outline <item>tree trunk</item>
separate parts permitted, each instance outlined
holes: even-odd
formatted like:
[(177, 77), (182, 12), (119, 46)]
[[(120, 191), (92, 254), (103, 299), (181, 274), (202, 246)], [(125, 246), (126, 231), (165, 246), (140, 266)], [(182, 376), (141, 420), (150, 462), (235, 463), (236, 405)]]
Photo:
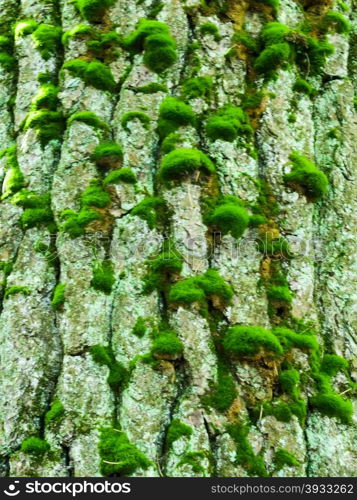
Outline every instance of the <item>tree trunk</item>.
[(356, 422), (352, 415), (356, 369), (355, 317), (353, 312), (356, 212), (356, 177), (352, 167), (356, 141), (353, 102), (354, 55), (351, 1), (307, 1), (221, 0), (115, 1), (77, 0), (0, 0), (0, 77), (1, 81), (0, 126), (2, 197), (0, 219), (1, 337), (0, 414), (1, 471), (3, 476), (107, 476), (347, 476), (356, 474)]

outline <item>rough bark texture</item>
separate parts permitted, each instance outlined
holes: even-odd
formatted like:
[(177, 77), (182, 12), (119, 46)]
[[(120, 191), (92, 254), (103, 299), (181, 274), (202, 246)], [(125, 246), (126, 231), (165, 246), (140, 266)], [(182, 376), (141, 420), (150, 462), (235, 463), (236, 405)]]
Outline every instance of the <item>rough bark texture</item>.
[[(0, 65), (0, 145), (4, 152), (0, 160), (0, 177), (4, 184), (0, 216), (1, 308), (0, 441), (1, 473), (5, 476), (99, 476), (108, 474), (105, 463), (127, 461), (129, 452), (99, 452), (105, 429), (127, 438), (131, 452), (140, 450), (148, 460), (135, 459), (128, 469), (118, 467), (111, 473), (138, 476), (347, 476), (356, 474), (356, 417), (346, 419), (346, 412), (320, 409), (314, 398), (324, 390), (340, 398), (337, 404), (355, 400), (356, 354), (355, 276), (356, 178), (352, 163), (356, 156), (356, 126), (353, 113), (354, 30), (341, 34), (333, 23), (324, 33), (319, 27), (330, 10), (352, 19), (352, 2), (281, 0), (278, 10), (265, 1), (116, 0), (94, 20), (87, 21), (71, 0), (0, 0), (0, 32), (15, 43), (4, 51), (14, 59), (12, 65)], [(295, 30), (308, 20), (314, 26), (312, 37), (325, 38), (336, 48), (317, 73), (290, 61), (271, 78), (255, 70), (257, 54), (232, 35), (242, 31), (258, 42), (264, 25), (275, 20)], [(176, 128), (181, 137), (172, 147), (202, 150), (212, 161), (216, 170), (210, 175), (200, 172), (188, 173), (170, 183), (162, 182), (157, 173), (165, 153), (157, 128), (160, 106), (166, 96), (176, 96), (194, 109), (196, 122)], [(83, 226), (82, 234), (71, 235), (65, 228), (64, 210), (80, 211), (82, 195), (94, 179), (100, 184), (114, 166), (99, 167), (91, 156), (98, 143), (111, 140), (122, 146), (123, 158), (115, 168), (131, 168), (138, 180), (135, 184), (121, 182), (105, 186), (111, 201), (93, 209), (102, 217)], [(252, 357), (232, 355), (222, 347), (229, 328), (237, 325), (273, 329), (280, 326), (317, 339), (320, 347), (313, 352), (295, 345), (274, 357), (262, 348)], [(122, 39), (135, 31), (139, 18), (152, 18), (167, 24), (176, 43), (177, 61), (158, 75), (146, 66), (142, 49), (134, 54), (126, 51)], [(90, 25), (100, 33), (116, 32), (121, 38), (114, 49), (87, 50), (92, 34), (71, 36), (48, 55), (38, 49), (32, 31), (20, 30), (22, 20), (58, 26), (66, 33), (80, 24)], [(226, 194), (240, 198), (248, 211), (265, 217), (256, 228), (251, 225), (239, 239), (210, 225), (206, 204)], [(52, 110), (61, 112), (67, 121), (62, 134), (48, 141), (41, 139), (41, 126), (25, 126), (42, 85), (37, 77), (45, 72), (59, 89), (58, 102)], [(315, 203), (283, 181), (291, 166), (289, 158), (294, 150), (313, 161), (328, 177), (330, 188), (323, 198)], [(217, 291), (209, 295), (206, 304), (172, 302), (169, 295), (176, 282), (205, 273), (214, 268), (233, 291), (233, 297), (225, 302)], [(227, 105), (243, 106), (254, 132), (231, 141), (208, 138), (205, 124), (211, 114)], [(110, 68), (116, 84), (114, 91), (101, 90), (61, 66), (78, 57), (87, 62), (96, 57)], [(148, 261), (158, 256), (167, 242), (183, 257), (182, 271), (162, 273), (160, 286), (145, 294), (142, 287), (150, 268)], [(40, 195), (49, 193), (55, 224), (42, 220), (25, 224), (24, 215), (31, 207), (17, 200), (25, 191)], [(93, 271), (104, 261), (111, 261), (115, 281), (107, 292), (92, 286)], [(161, 354), (152, 350), (156, 340), (169, 328), (183, 344), (183, 352)], [(320, 382), (321, 361), (326, 353), (342, 356), (350, 365)], [(135, 207), (148, 196), (159, 197), (164, 205), (157, 213), (157, 223), (148, 223), (149, 207), (143, 216), (136, 215)], [(185, 91), (187, 80), (199, 76), (211, 77), (212, 87), (206, 95), (190, 96)], [(283, 237), (289, 245), (290, 256), (267, 251), (256, 241)], [(276, 277), (277, 272), (293, 299), (277, 301), (268, 292)], [(280, 373), (295, 369), (301, 377), (295, 392), (284, 389)], [(67, 118), (79, 111), (91, 111), (109, 127)], [(25, 441), (33, 435), (49, 444), (49, 451), (26, 450)], [(317, 90), (310, 95), (293, 89), (299, 73)], [(51, 302), (57, 284), (65, 284), (64, 303), (55, 308)], [(92, 346), (105, 346), (109, 362), (97, 362)], [(125, 372), (122, 382), (108, 385), (108, 376), (116, 369)], [(308, 410), (300, 418), (289, 410), (297, 400)], [(138, 89), (153, 82), (164, 85), (149, 94)], [(20, 171), (24, 179), (9, 192), (11, 177)], [(126, 123), (121, 119), (129, 112), (143, 112), (150, 120), (130, 116)], [(277, 404), (288, 406), (285, 418), (270, 409)], [(54, 401), (60, 409), (55, 419), (48, 413)], [(9, 160), (15, 144), (18, 168)], [(244, 105), (248, 96), (260, 96), (253, 105)], [(177, 425), (179, 429), (174, 440), (167, 438)]]

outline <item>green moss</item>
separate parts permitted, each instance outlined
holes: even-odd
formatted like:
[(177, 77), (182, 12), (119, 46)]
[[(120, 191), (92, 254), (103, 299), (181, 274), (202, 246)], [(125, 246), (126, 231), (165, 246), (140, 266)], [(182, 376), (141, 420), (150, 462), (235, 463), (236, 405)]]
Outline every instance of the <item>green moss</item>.
[(43, 147), (48, 144), (51, 140), (60, 140), (64, 130), (64, 118), (61, 112), (53, 111), (45, 109), (40, 109), (38, 110), (32, 111), (28, 114), (24, 124), (24, 130), (32, 129), (36, 130), (36, 133)]
[(206, 129), (207, 136), (213, 141), (219, 139), (230, 142), (234, 141), (240, 135), (248, 135), (252, 133), (252, 130), (248, 122), (248, 118), (242, 109), (238, 107), (234, 107), (229, 105), (222, 108), (215, 113), (207, 120)]
[(175, 149), (178, 144), (182, 142), (182, 136), (178, 133), (171, 133), (162, 141), (161, 148), (162, 152), (167, 153), (168, 153)]
[(327, 374), (332, 377), (336, 376), (339, 371), (347, 372), (349, 366), (347, 360), (337, 355), (331, 354), (325, 354), (322, 360), (321, 367), (321, 371)]
[(50, 409), (45, 415), (45, 421), (46, 425), (57, 423), (61, 420), (65, 413), (64, 407), (60, 400), (56, 399), (51, 403), (51, 407)]
[(297, 399), (299, 395), (299, 390), (300, 376), (298, 371), (294, 369), (287, 370), (283, 370), (279, 375), (279, 380), (282, 390), (294, 399)]
[(265, 467), (263, 458), (254, 454), (252, 447), (248, 440), (249, 428), (247, 425), (237, 424), (232, 424), (227, 427), (227, 430), (237, 445), (236, 458), (237, 463), (243, 467), (247, 471), (250, 476), (267, 477), (267, 472)]
[(317, 351), (319, 347), (316, 337), (313, 335), (297, 333), (289, 329), (280, 327), (273, 329), (273, 334), (277, 336), (281, 344), (285, 350), (289, 350), (292, 348), (298, 348), (303, 350), (312, 351)]
[(297, 115), (294, 113), (292, 113), (288, 115), (288, 122), (291, 123), (295, 123), (297, 119)]
[(43, 83), (35, 96), (32, 101), (31, 105), (32, 111), (39, 110), (42, 108), (46, 108), (53, 111), (57, 109), (56, 108), (58, 103), (58, 94), (59, 88), (51, 83)]
[(256, 1), (272, 8), (276, 11), (278, 9), (279, 5), (279, 0), (254, 0)]
[(32, 34), (32, 37), (35, 43), (35, 47), (40, 53), (43, 58), (47, 60), (56, 53), (56, 51), (60, 48), (62, 31), (61, 27), (47, 24), (40, 24)]
[(131, 215), (137, 216), (146, 221), (150, 229), (152, 229), (156, 226), (165, 210), (165, 203), (163, 199), (159, 197), (147, 197), (132, 209)]
[(127, 131), (130, 131), (129, 127), (128, 129), (128, 124), (130, 121), (137, 120), (141, 121), (145, 129), (149, 129), (150, 123), (151, 120), (149, 116), (143, 112), (139, 111), (135, 111), (133, 112), (128, 112), (123, 115), (121, 120), (121, 124), (123, 128)]
[(337, 33), (342, 34), (346, 34), (350, 32), (351, 26), (349, 22), (341, 13), (334, 11), (329, 11), (324, 17), (322, 23), (322, 28), (327, 30), (328, 29), (333, 28)]
[(221, 40), (221, 36), (220, 36), (218, 27), (213, 23), (208, 21), (203, 24), (199, 27), (199, 30), (202, 35), (212, 35), (216, 42)]
[(143, 293), (150, 294), (153, 290), (157, 289), (164, 291), (170, 281), (171, 276), (175, 276), (181, 273), (183, 260), (180, 254), (174, 249), (170, 249), (163, 252), (158, 256), (151, 260), (147, 261), (148, 268), (148, 272), (144, 279), (144, 284)]
[(171, 359), (175, 359), (182, 356), (183, 350), (183, 344), (177, 336), (175, 332), (169, 331), (160, 331), (158, 335), (154, 338), (151, 350), (152, 355), (156, 358)]
[(107, 260), (108, 261), (97, 261), (93, 268), (93, 277), (91, 281), (91, 285), (93, 288), (106, 294), (110, 294), (113, 286), (115, 282), (113, 267), (111, 261)]
[(18, 286), (14, 285), (16, 286), (12, 286), (6, 289), (4, 296), (4, 299), (7, 299), (9, 296), (18, 294), (22, 294), (26, 296), (30, 294), (32, 292), (31, 291), (28, 287), (24, 286)]
[(291, 303), (292, 301), (292, 294), (288, 287), (289, 286), (281, 286), (269, 285), (267, 288), (267, 295), (270, 300), (274, 302), (280, 302)]
[(131, 444), (128, 438), (123, 432), (113, 429), (103, 429), (101, 433), (99, 444), (98, 446), (101, 459), (101, 473), (105, 476), (112, 476), (116, 475), (123, 476), (127, 476), (132, 474), (138, 469), (147, 469), (151, 464), (150, 460), (135, 446)]
[(214, 172), (215, 168), (212, 162), (205, 154), (198, 150), (194, 149), (179, 148), (165, 155), (161, 162), (158, 174), (161, 180), (168, 181), (176, 180), (188, 175), (192, 174), (198, 170), (202, 171), (206, 174), (210, 174)]
[(284, 175), (284, 182), (291, 188), (300, 192), (305, 195), (308, 201), (314, 202), (319, 200), (327, 193), (329, 185), (326, 175), (317, 168), (314, 163), (304, 156), (294, 151), (289, 157), (292, 164), (292, 171), (288, 174)]
[(273, 238), (269, 231), (260, 235), (265, 239), (258, 239), (257, 244), (258, 250), (262, 252), (265, 255), (276, 258), (280, 258), (289, 259), (293, 257), (288, 243), (283, 237)]
[(89, 351), (92, 357), (93, 361), (102, 366), (107, 366), (109, 369), (109, 374), (107, 380), (108, 384), (114, 392), (118, 392), (125, 382), (126, 382), (128, 374), (124, 366), (119, 362), (115, 360), (115, 357), (110, 347), (106, 347), (101, 345), (94, 345), (90, 347)]
[(183, 423), (178, 419), (173, 419), (168, 429), (166, 436), (166, 449), (169, 450), (172, 446), (173, 443), (182, 437), (186, 437), (189, 438), (192, 434), (193, 431), (191, 426), (189, 426)]
[(94, 36), (95, 32), (92, 26), (84, 24), (79, 24), (75, 26), (70, 30), (65, 32), (62, 36), (62, 43), (63, 45), (67, 45), (70, 38), (79, 38), (90, 37)]
[(261, 225), (266, 223), (267, 222), (267, 218), (265, 216), (256, 214), (258, 215), (254, 215), (250, 216), (249, 221), (249, 226), (252, 227), (258, 227)]
[(249, 326), (235, 326), (228, 329), (223, 342), (224, 349), (229, 353), (241, 357), (253, 357), (262, 353), (268, 354), (275, 357), (280, 355), (283, 353), (283, 349), (277, 337), (271, 332), (261, 327)]
[(34, 436), (27, 438), (21, 443), (21, 448), (20, 446), (21, 451), (27, 454), (29, 454), (39, 458), (43, 456), (50, 449), (50, 445), (44, 440)]
[(17, 157), (17, 150), (16, 145), (8, 147), (2, 150), (0, 154), (0, 158), (6, 156), (6, 167), (5, 165), (6, 172), (5, 177), (3, 183), (3, 192), (2, 199), (6, 198), (13, 195), (20, 190), (25, 186), (25, 182), (24, 177), (22, 173), (18, 164)]
[(155, 20), (150, 20), (142, 19), (139, 22), (136, 30), (130, 35), (123, 40), (123, 47), (133, 53), (138, 53), (144, 50), (144, 64), (151, 70), (157, 73), (161, 73), (177, 61), (176, 45), (175, 40), (171, 37), (169, 29), (166, 24)]
[(311, 96), (315, 95), (316, 91), (307, 81), (301, 78), (298, 78), (295, 82), (293, 88), (293, 90), (298, 92), (303, 93), (309, 96)]
[(160, 13), (164, 6), (164, 3), (160, 1), (156, 0), (153, 5), (150, 9), (148, 14), (148, 18), (151, 19), (153, 19)]
[(187, 99), (200, 98), (210, 100), (212, 92), (213, 86), (213, 81), (212, 77), (208, 76), (198, 76), (189, 79), (185, 81), (182, 88), (182, 92), (183, 96)]
[(145, 334), (147, 329), (145, 319), (141, 317), (139, 317), (136, 322), (132, 330), (132, 334), (140, 338), (144, 337)]
[(103, 181), (103, 185), (105, 186), (111, 184), (117, 184), (121, 182), (129, 184), (134, 184), (137, 182), (137, 178), (135, 173), (134, 173), (132, 169), (128, 168), (121, 168), (123, 169), (113, 171), (108, 174)]
[(169, 134), (174, 132), (181, 126), (194, 125), (195, 121), (195, 115), (191, 107), (179, 99), (174, 97), (168, 97), (163, 100), (160, 106), (159, 111), (158, 131), (161, 138), (165, 138)]
[(52, 308), (56, 310), (60, 309), (63, 304), (64, 304), (65, 298), (65, 292), (66, 284), (60, 283), (58, 284), (57, 284), (54, 290), (53, 295), (51, 302)]
[(5, 52), (0, 52), (0, 66), (4, 68), (7, 71), (13, 71), (16, 67), (16, 58), (9, 54)]
[(106, 11), (110, 7), (115, 3), (115, 0), (74, 0), (74, 2), (81, 15), (86, 19), (91, 22), (100, 22)]
[(69, 117), (67, 121), (67, 125), (69, 126), (75, 121), (80, 121), (94, 128), (100, 128), (105, 130), (109, 130), (109, 126), (103, 121), (99, 119), (95, 113), (88, 111), (81, 111), (83, 112), (78, 112), (73, 114)]
[(53, 230), (53, 214), (50, 206), (51, 200), (48, 194), (41, 195), (27, 191), (22, 190), (13, 197), (13, 202), (21, 206), (25, 209), (20, 218), (20, 222), (23, 228), (26, 229), (44, 224), (47, 225), (49, 230)]
[(258, 50), (258, 44), (256, 40), (248, 33), (244, 31), (239, 31), (234, 34), (232, 38), (232, 42), (241, 44), (252, 54), (256, 54)]
[(276, 468), (276, 470), (280, 470), (285, 466), (293, 467), (297, 467), (300, 463), (299, 462), (292, 453), (287, 450), (279, 448), (276, 452), (274, 457), (274, 461)]
[(87, 40), (87, 46), (91, 54), (96, 58), (100, 60), (104, 59), (109, 62), (115, 59), (119, 55), (118, 49), (121, 43), (121, 37), (114, 31), (110, 31), (105, 33), (99, 32), (95, 32), (93, 39)]
[(223, 234), (231, 233), (234, 238), (238, 238), (241, 237), (248, 226), (249, 222), (249, 215), (239, 199), (232, 196), (224, 197), (222, 199), (207, 218), (209, 224), (213, 225), (215, 229)]
[(169, 301), (175, 303), (185, 305), (189, 305), (195, 302), (199, 303), (203, 308), (207, 308), (207, 301), (214, 302), (216, 307), (218, 305), (216, 301), (219, 300), (223, 305), (227, 305), (230, 301), (233, 295), (233, 290), (215, 270), (209, 269), (202, 275), (196, 277), (188, 278), (173, 285), (170, 290), (169, 295)]
[(224, 412), (230, 408), (237, 396), (237, 392), (235, 383), (232, 376), (226, 366), (221, 362), (218, 363), (217, 379), (217, 383), (211, 388), (210, 395), (203, 398), (204, 403), (216, 409), (221, 412)]
[(74, 59), (64, 63), (63, 68), (69, 71), (73, 75), (83, 80), (86, 84), (98, 89), (113, 92), (115, 91), (116, 85), (114, 78), (110, 69), (106, 65), (99, 61), (95, 60), (88, 62), (81, 59)]
[(204, 475), (205, 471), (201, 464), (202, 457), (203, 458), (205, 458), (206, 454), (205, 452), (186, 452), (183, 456), (178, 465), (189, 465), (192, 469), (193, 473), (198, 474)]
[(154, 82), (150, 83), (140, 87), (136, 88), (136, 92), (146, 94), (153, 94), (159, 92), (168, 92), (167, 86), (163, 84)]
[(14, 33), (15, 31), (15, 37), (20, 37), (28, 35), (34, 32), (38, 26), (38, 24), (33, 20), (29, 19), (27, 20), (19, 21), (15, 26)]
[(85, 227), (93, 221), (101, 219), (102, 217), (100, 213), (92, 209), (82, 208), (79, 213), (75, 212), (71, 210), (65, 210), (61, 213), (61, 217), (64, 221), (61, 227), (63, 231), (68, 232), (72, 239), (85, 234)]
[(95, 180), (90, 183), (90, 184), (82, 194), (81, 197), (81, 205), (84, 207), (92, 207), (103, 208), (107, 206), (111, 201), (109, 193), (103, 189), (101, 185)]
[(288, 43), (278, 43), (270, 45), (262, 51), (255, 61), (254, 66), (255, 70), (261, 73), (268, 73), (270, 74), (281, 66), (285, 69), (287, 67), (291, 57), (291, 51), (290, 47)]
[(351, 401), (345, 399), (336, 393), (331, 390), (327, 391), (321, 392), (309, 399), (310, 404), (324, 415), (331, 417), (334, 417), (340, 420), (341, 422), (346, 424), (351, 423), (353, 412), (353, 407)]
[(102, 142), (96, 147), (92, 155), (92, 160), (100, 167), (113, 167), (117, 165), (121, 161), (123, 156), (123, 152), (121, 147), (119, 144), (112, 142)]

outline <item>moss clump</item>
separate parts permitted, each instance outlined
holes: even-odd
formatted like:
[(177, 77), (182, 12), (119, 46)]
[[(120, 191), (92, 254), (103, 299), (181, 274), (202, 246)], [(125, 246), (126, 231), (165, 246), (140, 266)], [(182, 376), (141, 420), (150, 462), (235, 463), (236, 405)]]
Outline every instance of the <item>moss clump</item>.
[(145, 319), (141, 317), (139, 317), (136, 322), (132, 330), (132, 334), (140, 338), (144, 337), (145, 334), (147, 329)]
[(39, 109), (41, 110), (31, 111), (28, 115), (24, 124), (24, 130), (32, 129), (36, 130), (36, 133), (43, 147), (48, 144), (51, 140), (60, 140), (64, 130), (64, 118), (62, 113), (45, 109)]
[(226, 106), (212, 115), (208, 120), (206, 126), (206, 132), (209, 138), (213, 141), (220, 139), (225, 141), (232, 142), (240, 135), (248, 135), (252, 133), (252, 129), (248, 123), (248, 119), (244, 111), (240, 107)]
[(295, 82), (293, 86), (293, 90), (297, 92), (303, 93), (309, 96), (311, 96), (315, 95), (316, 91), (307, 81), (301, 78), (298, 78)]
[(298, 371), (294, 369), (287, 370), (283, 370), (279, 375), (279, 380), (282, 390), (294, 399), (297, 399), (299, 396), (299, 390), (300, 376)]
[(93, 268), (93, 277), (91, 281), (91, 285), (93, 288), (106, 294), (110, 294), (115, 281), (113, 266), (110, 260), (102, 261), (103, 262), (97, 261)]
[(206, 76), (198, 76), (189, 79), (184, 82), (182, 89), (182, 93), (185, 99), (189, 99), (200, 98), (210, 100), (212, 92), (213, 86), (213, 81), (212, 77)]
[(164, 153), (168, 153), (175, 149), (176, 149), (178, 144), (182, 143), (182, 136), (178, 133), (170, 133), (162, 142), (161, 147), (161, 151)]
[(220, 36), (218, 27), (213, 23), (211, 22), (206, 22), (200, 26), (199, 30), (202, 35), (211, 35), (214, 39), (217, 42), (221, 40), (221, 36)]
[(261, 327), (247, 326), (234, 326), (229, 329), (226, 334), (223, 343), (224, 349), (229, 353), (241, 357), (253, 357), (263, 353), (267, 354), (274, 357), (279, 356), (283, 353), (283, 349), (277, 337), (271, 332)]
[(284, 175), (284, 182), (290, 187), (305, 195), (308, 201), (315, 202), (321, 199), (328, 191), (329, 183), (326, 175), (317, 168), (314, 163), (304, 156), (294, 151), (289, 157), (292, 164), (292, 171), (288, 174)]
[(32, 292), (31, 291), (28, 287), (24, 286), (20, 286), (14, 285), (16, 286), (12, 286), (6, 289), (4, 296), (4, 299), (7, 299), (9, 296), (18, 294), (22, 294), (26, 296), (30, 294)]
[(259, 72), (264, 73), (270, 73), (276, 69), (281, 66), (285, 69), (288, 65), (291, 55), (291, 51), (290, 47), (288, 43), (277, 43), (269, 46), (262, 51), (256, 60), (254, 64), (254, 68)]
[(69, 117), (67, 121), (67, 125), (68, 127), (75, 121), (80, 121), (92, 127), (97, 129), (100, 128), (105, 130), (109, 130), (109, 127), (105, 122), (98, 118), (98, 117), (95, 113), (88, 111), (81, 111), (83, 112), (78, 112), (73, 114)]
[(11, 71), (15, 69), (16, 65), (16, 61), (15, 56), (14, 58), (12, 54), (13, 48), (13, 42), (12, 38), (8, 37), (9, 36), (0, 35), (0, 65), (7, 71)]
[(137, 88), (136, 87), (136, 92), (138, 93), (149, 94), (153, 94), (159, 92), (168, 92), (168, 90), (166, 86), (160, 83), (154, 82), (153, 82)]
[(6, 171), (5, 176), (3, 182), (3, 190), (2, 199), (4, 199), (15, 194), (15, 193), (19, 191), (25, 186), (25, 182), (24, 177), (22, 173), (18, 164), (17, 157), (17, 149), (15, 145), (7, 148), (1, 151), (0, 155), (0, 159), (6, 156), (6, 163), (5, 167)]
[(322, 23), (322, 28), (326, 30), (333, 28), (337, 33), (342, 34), (346, 34), (350, 32), (351, 26), (349, 22), (341, 13), (334, 11), (329, 11), (324, 17)]
[(343, 423), (347, 424), (351, 422), (353, 413), (353, 407), (351, 401), (345, 399), (336, 393), (331, 390), (327, 390), (319, 393), (313, 397), (309, 399), (310, 404), (324, 415), (337, 418)]
[(274, 334), (279, 340), (285, 351), (289, 350), (292, 348), (298, 348), (303, 350), (312, 351), (317, 351), (319, 347), (316, 337), (314, 335), (297, 333), (289, 329), (281, 327), (272, 329)]
[(190, 106), (179, 99), (174, 97), (168, 97), (163, 100), (160, 106), (159, 111), (158, 131), (161, 138), (165, 138), (169, 134), (175, 132), (180, 126), (194, 125), (195, 121), (195, 116)]
[(82, 208), (79, 213), (71, 210), (64, 210), (61, 214), (61, 218), (65, 221), (62, 225), (62, 230), (68, 233), (73, 238), (79, 237), (85, 233), (85, 227), (93, 221), (98, 220), (102, 218), (101, 214), (95, 210), (88, 208)]
[(86, 84), (91, 86), (100, 90), (106, 90), (112, 92), (114, 92), (116, 85), (114, 78), (110, 69), (106, 65), (99, 61), (95, 60), (88, 62), (81, 59), (74, 59), (76, 60), (67, 61), (63, 66), (63, 68), (69, 71), (73, 75), (83, 80)]
[(66, 284), (60, 283), (58, 284), (57, 284), (54, 290), (53, 295), (51, 302), (52, 308), (56, 310), (60, 309), (64, 303), (65, 299), (65, 292)]
[(292, 453), (287, 450), (283, 449), (278, 449), (275, 454), (274, 458), (274, 462), (276, 467), (276, 470), (281, 470), (284, 466), (295, 467), (299, 465), (300, 464), (299, 462)]
[(96, 165), (103, 168), (116, 166), (122, 159), (123, 153), (121, 146), (119, 144), (112, 142), (102, 142), (97, 146), (93, 152), (92, 156), (92, 160), (96, 163)]
[(33, 455), (35, 457), (40, 458), (50, 449), (50, 445), (46, 441), (35, 436), (33, 436), (26, 439), (22, 442), (20, 447), (21, 451), (27, 454)]
[(132, 209), (131, 215), (137, 216), (146, 221), (150, 229), (154, 228), (162, 217), (165, 210), (165, 203), (162, 197), (147, 197)]
[(211, 174), (215, 171), (215, 167), (209, 158), (205, 154), (198, 150), (194, 149), (179, 148), (170, 152), (162, 159), (158, 174), (162, 181), (170, 181), (180, 179), (185, 176), (192, 174), (199, 170), (206, 174)]
[(86, 19), (91, 22), (100, 22), (106, 11), (110, 7), (115, 3), (115, 0), (74, 0), (74, 2), (81, 15)]
[(38, 25), (34, 20), (28, 19), (27, 20), (19, 21), (15, 26), (15, 27), (14, 31), (16, 39), (18, 37), (22, 37), (30, 34), (34, 32), (38, 26)]
[(47, 82), (42, 84), (39, 90), (32, 101), (31, 107), (33, 111), (43, 109), (41, 108), (46, 108), (53, 111), (56, 109), (58, 102), (58, 94), (59, 88), (51, 83)]
[(118, 55), (118, 48), (121, 43), (121, 38), (115, 31), (111, 31), (104, 33), (98, 31), (94, 33), (93, 38), (87, 41), (87, 46), (91, 54), (96, 58), (100, 60), (106, 60), (108, 63), (115, 59)]
[(160, 331), (158, 335), (154, 338), (151, 350), (152, 355), (156, 358), (161, 359), (166, 359), (173, 360), (178, 358), (182, 356), (183, 350), (183, 344), (177, 336), (175, 332), (169, 331)]
[(232, 424), (227, 427), (227, 430), (237, 445), (236, 458), (237, 463), (243, 467), (247, 471), (250, 476), (267, 477), (267, 472), (265, 467), (263, 458), (254, 454), (252, 447), (248, 440), (249, 428), (247, 425), (237, 424)]
[(53, 220), (53, 214), (50, 205), (50, 196), (46, 194), (41, 195), (23, 190), (16, 194), (13, 200), (14, 203), (21, 206), (25, 209), (20, 218), (20, 223), (24, 229), (30, 228), (44, 224), (51, 230), (55, 231)]
[(62, 44), (64, 45), (68, 44), (69, 39), (72, 38), (79, 38), (90, 37), (94, 36), (95, 32), (92, 26), (85, 24), (78, 24), (70, 30), (65, 32), (62, 36)]
[(126, 131), (130, 131), (129, 127), (128, 129), (128, 124), (130, 121), (137, 120), (141, 121), (145, 129), (149, 129), (151, 119), (150, 118), (146, 113), (139, 111), (136, 111), (132, 112), (128, 112), (123, 115), (121, 120), (121, 124), (122, 126)]
[(132, 444), (124, 433), (115, 429), (103, 429), (101, 433), (100, 439), (98, 447), (101, 460), (101, 473), (105, 476), (112, 476), (116, 475), (123, 476), (127, 476), (132, 474), (138, 469), (147, 469), (151, 464), (150, 460), (135, 446)]
[(235, 238), (241, 237), (248, 226), (249, 222), (249, 215), (239, 199), (233, 196), (226, 196), (219, 202), (212, 212), (208, 215), (207, 220), (208, 223), (214, 226), (215, 230), (220, 232), (224, 235), (230, 233)]
[(123, 40), (123, 45), (125, 49), (133, 53), (138, 53), (144, 50), (144, 64), (151, 70), (157, 73), (161, 73), (174, 64), (177, 60), (176, 45), (175, 41), (170, 34), (167, 24), (154, 20), (141, 19), (138, 24), (137, 29)]
[(51, 403), (51, 407), (49, 411), (45, 414), (45, 421), (46, 425), (54, 424), (55, 423), (60, 421), (64, 415), (65, 412), (64, 407), (60, 400), (56, 399)]
[(233, 290), (214, 269), (208, 269), (203, 275), (186, 279), (173, 285), (169, 293), (169, 301), (175, 303), (185, 305), (189, 305), (196, 302), (200, 304), (203, 309), (207, 309), (207, 302), (209, 301), (216, 307), (224, 306), (229, 303), (233, 295)]
[(107, 206), (110, 202), (110, 196), (107, 191), (104, 190), (100, 184), (96, 181), (92, 181), (90, 184), (82, 194), (81, 198), (81, 202), (82, 206), (87, 207), (89, 206), (94, 207), (103, 208)]
[(147, 294), (151, 293), (153, 290), (157, 289), (164, 291), (171, 279), (171, 277), (179, 275), (182, 269), (183, 260), (181, 255), (174, 249), (168, 249), (155, 258), (147, 262), (148, 266), (148, 272), (144, 279), (144, 285), (143, 292)]
[(128, 168), (121, 168), (123, 169), (113, 171), (108, 174), (103, 181), (103, 185), (105, 186), (111, 184), (117, 184), (121, 182), (128, 184), (134, 184), (137, 182), (137, 178), (135, 173), (134, 173), (132, 169)]
[(182, 437), (186, 437), (189, 438), (192, 434), (192, 427), (183, 423), (178, 419), (173, 419), (168, 429), (166, 436), (166, 449), (169, 450), (172, 446), (173, 443)]
[(47, 24), (40, 24), (32, 34), (32, 37), (35, 43), (35, 48), (40, 52), (42, 57), (47, 60), (60, 48), (61, 42), (61, 38), (62, 32), (61, 27)]
[(269, 285), (267, 288), (267, 295), (269, 299), (273, 302), (280, 302), (291, 303), (292, 301), (292, 294), (288, 287), (289, 286), (281, 286)]
[(211, 389), (210, 395), (203, 398), (204, 403), (216, 409), (221, 412), (224, 412), (230, 408), (237, 396), (236, 386), (233, 379), (226, 366), (221, 362), (219, 362), (218, 365), (217, 382)]
[(127, 379), (127, 371), (123, 365), (119, 362), (115, 360), (115, 357), (110, 347), (106, 347), (101, 345), (95, 345), (90, 347), (89, 351), (92, 357), (93, 361), (102, 366), (107, 366), (109, 369), (109, 374), (107, 380), (108, 384), (114, 392), (118, 392)]
[(53, 222), (53, 215), (51, 211), (46, 208), (29, 208), (31, 209), (26, 209), (23, 213), (20, 218), (20, 223), (24, 229), (28, 229), (36, 226), (52, 224)]
[(348, 361), (342, 357), (332, 354), (326, 354), (323, 358), (321, 364), (321, 371), (332, 377), (336, 376), (339, 371), (347, 372), (348, 368)]

